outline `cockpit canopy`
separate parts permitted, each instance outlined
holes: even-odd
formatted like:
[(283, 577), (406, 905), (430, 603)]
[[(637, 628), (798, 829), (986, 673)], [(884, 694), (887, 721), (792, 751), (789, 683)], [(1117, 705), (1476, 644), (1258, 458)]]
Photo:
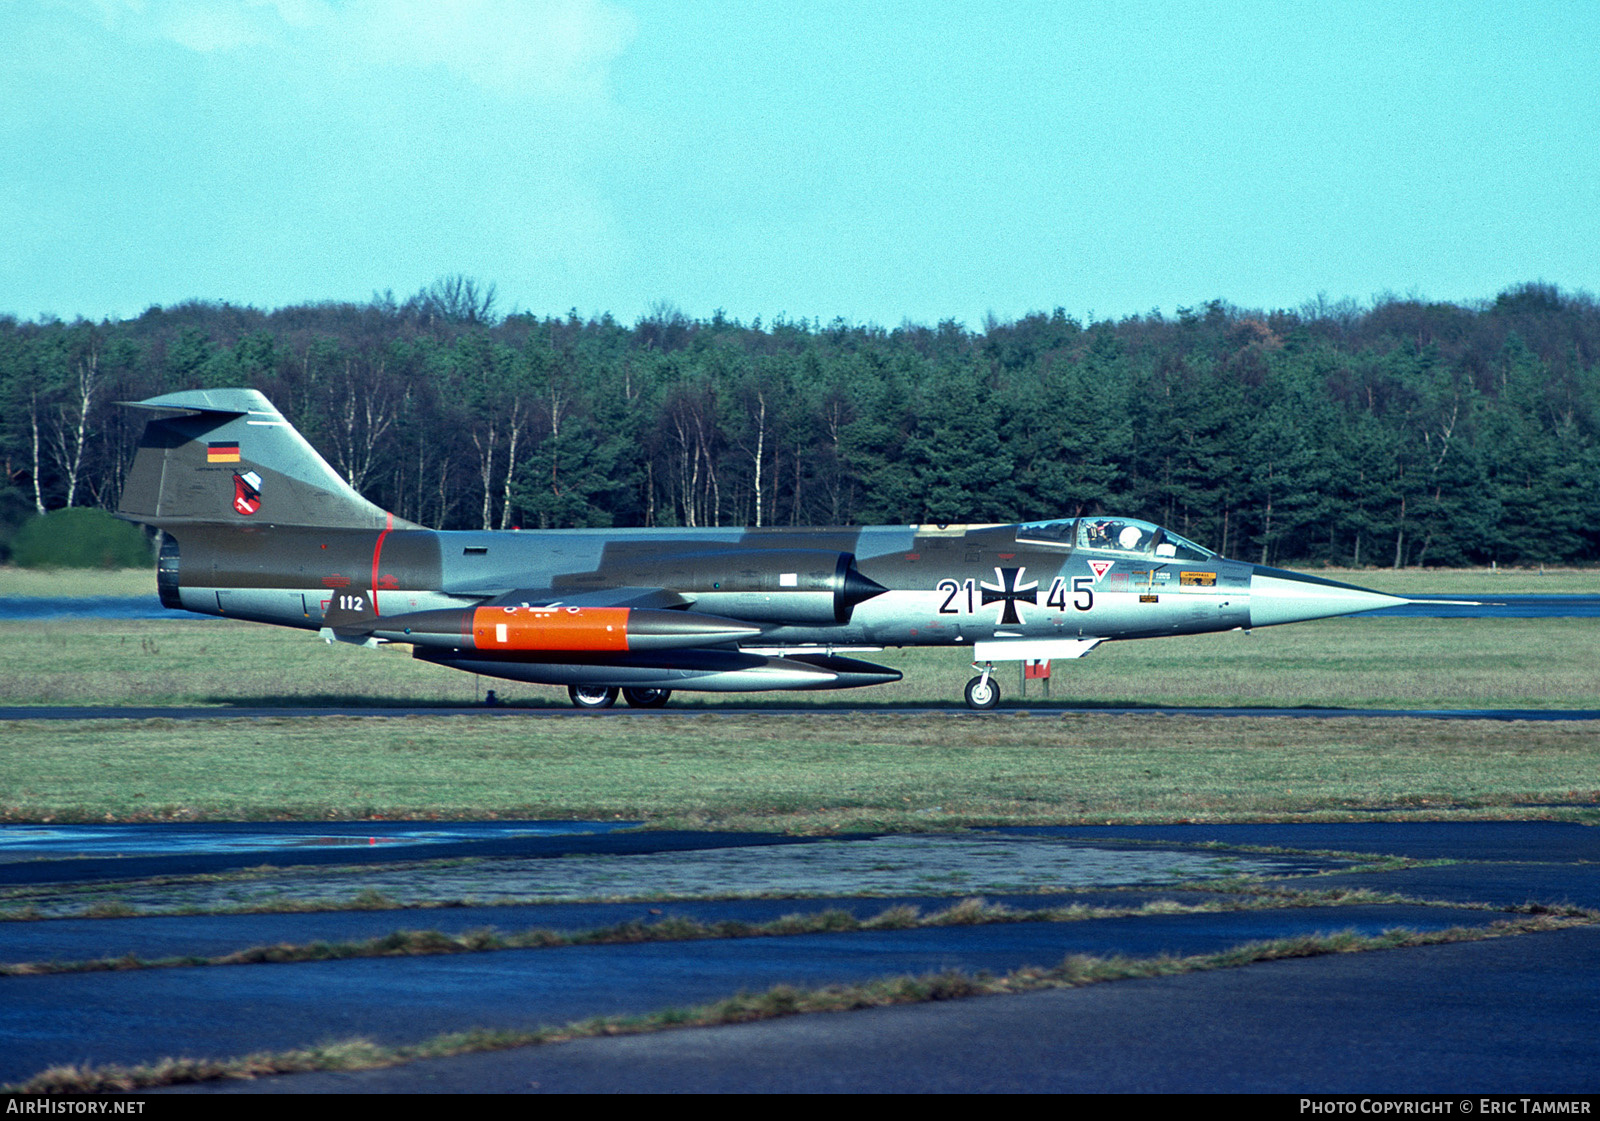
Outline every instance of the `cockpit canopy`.
[(1062, 519), (1025, 523), (1018, 527), (1017, 541), (1033, 541), (1129, 557), (1152, 557), (1157, 560), (1203, 561), (1216, 556), (1213, 552), (1161, 527), (1137, 519), (1114, 517), (1087, 517), (1078, 519)]

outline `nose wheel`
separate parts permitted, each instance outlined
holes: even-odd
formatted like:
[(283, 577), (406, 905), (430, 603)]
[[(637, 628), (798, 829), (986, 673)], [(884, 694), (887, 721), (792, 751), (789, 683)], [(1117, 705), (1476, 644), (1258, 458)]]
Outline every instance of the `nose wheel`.
[(996, 708), (1000, 699), (1000, 691), (998, 685), (992, 678), (992, 665), (986, 663), (980, 676), (972, 678), (967, 684), (965, 690), (966, 705), (975, 710), (984, 711)]
[(671, 690), (662, 688), (622, 688), (622, 695), (629, 706), (640, 708), (659, 708), (666, 704), (671, 695)]

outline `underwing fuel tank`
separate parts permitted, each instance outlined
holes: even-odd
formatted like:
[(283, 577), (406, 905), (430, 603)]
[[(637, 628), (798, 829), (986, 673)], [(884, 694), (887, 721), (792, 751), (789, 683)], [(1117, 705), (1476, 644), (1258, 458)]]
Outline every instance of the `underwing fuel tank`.
[(560, 606), (507, 606), (435, 610), (361, 619), (332, 625), (333, 634), (342, 639), (371, 638), (423, 647), (515, 653), (534, 652), (588, 652), (617, 653), (715, 646), (754, 638), (762, 632), (759, 626), (694, 612), (635, 608)]

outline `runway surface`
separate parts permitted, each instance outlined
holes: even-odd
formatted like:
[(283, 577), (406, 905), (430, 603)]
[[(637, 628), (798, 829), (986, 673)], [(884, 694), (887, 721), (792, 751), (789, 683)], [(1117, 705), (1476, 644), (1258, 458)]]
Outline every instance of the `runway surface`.
[[(397, 1045), (476, 1025), (522, 1028), (690, 1005), (782, 984), (809, 986), (950, 969), (997, 972), (1058, 963), (1067, 954), (1147, 956), (1217, 952), (1246, 942), (1318, 932), (1485, 928), (1529, 901), (1600, 909), (1600, 839), (1593, 828), (1567, 823), (1406, 823), (993, 829), (946, 836), (820, 838), (634, 833), (588, 823), (384, 823), (249, 826), (119, 827), (0, 827), (4, 906), (205, 901), (206, 914), (0, 922), (0, 962), (212, 956), (257, 945), (373, 937), (394, 930), (580, 930), (676, 918), (751, 922), (840, 908), (864, 919), (900, 903), (928, 914), (975, 895), (1024, 910), (1075, 902), (1132, 913), (1082, 919), (582, 946), (280, 964), (212, 965), (0, 978), (0, 1080), (15, 1082), (57, 1062), (139, 1063), (173, 1055), (224, 1057), (357, 1036)], [(1476, 1093), (1591, 1093), (1600, 1087), (1600, 928), (1588, 926), (1479, 941), (1287, 960), (1056, 991), (829, 1014), (476, 1054), (360, 1073), (310, 1074), (192, 1087), (183, 1092), (436, 1091), (876, 1091), (1107, 1090)], [(336, 896), (369, 884), (408, 885), (435, 906), (257, 914), (215, 914), (220, 903)], [(497, 906), (437, 906), (494, 884), (575, 896)], [(1264, 893), (1332, 888), (1402, 893), (1405, 900), (1300, 898), (1294, 907)], [(317, 852), (373, 854), (384, 863), (296, 863)], [(628, 899), (577, 898), (609, 883)], [(677, 884), (672, 900), (628, 885)], [(1374, 865), (1377, 856), (1451, 864)], [(729, 898), (776, 887), (785, 898)], [(1204, 902), (1222, 910), (1177, 911)]]

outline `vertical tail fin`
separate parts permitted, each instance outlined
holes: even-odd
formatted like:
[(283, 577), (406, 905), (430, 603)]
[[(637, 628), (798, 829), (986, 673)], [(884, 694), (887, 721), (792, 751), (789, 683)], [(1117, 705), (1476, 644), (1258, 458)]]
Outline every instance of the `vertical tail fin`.
[(284, 525), (339, 528), (418, 528), (412, 523), (392, 517), (351, 488), (264, 396), (256, 390), (235, 388), (179, 392), (126, 404), (161, 414), (148, 422), (126, 482), (118, 514), (126, 519), (164, 528), (192, 525)]

